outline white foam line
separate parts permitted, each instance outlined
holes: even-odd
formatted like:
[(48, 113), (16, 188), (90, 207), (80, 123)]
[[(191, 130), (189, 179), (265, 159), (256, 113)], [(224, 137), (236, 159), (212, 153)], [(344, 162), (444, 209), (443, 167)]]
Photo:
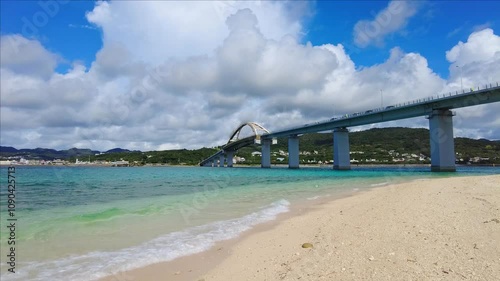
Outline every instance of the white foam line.
[(388, 184), (388, 182), (384, 182), (382, 183), (372, 184), (369, 186), (374, 187), (383, 186)]
[(209, 224), (190, 228), (183, 231), (175, 232), (165, 235), (139, 245), (111, 252), (92, 252), (78, 256), (74, 256), (46, 262), (33, 262), (23, 264), (17, 273), (8, 275), (1, 279), (15, 281), (22, 280), (43, 281), (50, 280), (54, 281), (61, 280), (84, 281), (95, 280), (112, 274), (145, 266), (155, 263), (169, 261), (179, 257), (194, 254), (207, 250), (217, 242), (234, 238), (243, 232), (258, 224), (273, 220), (280, 214), (289, 211), (289, 202), (283, 199), (275, 202), (263, 209), (240, 218), (216, 222)]

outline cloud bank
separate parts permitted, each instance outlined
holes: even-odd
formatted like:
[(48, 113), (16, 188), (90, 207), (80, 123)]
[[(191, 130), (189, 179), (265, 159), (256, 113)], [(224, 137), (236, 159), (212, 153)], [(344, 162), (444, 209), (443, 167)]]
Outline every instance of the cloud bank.
[[(426, 58), (417, 53), (406, 53), (398, 47), (393, 48), (384, 63), (358, 69), (341, 44), (314, 45), (300, 42), (302, 29), (300, 20), (304, 15), (291, 8), (287, 2), (231, 3), (196, 2), (200, 6), (189, 6), (196, 16), (186, 18), (174, 16), (183, 9), (174, 2), (149, 2), (150, 8), (138, 11), (130, 1), (99, 2), (87, 18), (103, 30), (104, 44), (89, 69), (77, 63), (66, 73), (54, 72), (59, 59), (39, 42), (16, 35), (2, 35), (1, 96), (2, 146), (60, 148), (81, 147), (104, 150), (116, 147), (144, 150), (209, 147), (225, 143), (231, 132), (243, 122), (254, 121), (271, 130), (308, 123), (344, 114), (380, 107), (382, 90), (384, 105), (388, 105), (460, 89), (462, 80), (465, 88), (495, 82), (500, 75), (500, 38), (491, 28), (472, 33), (466, 42), (459, 42), (445, 54), (450, 66), (450, 78), (441, 78), (429, 68)], [(455, 122), (457, 135), (500, 139), (499, 106), (495, 104), (459, 110)], [(396, 123), (408, 126), (427, 126), (426, 118), (417, 118)], [(126, 34), (121, 29), (136, 25), (141, 27)]]

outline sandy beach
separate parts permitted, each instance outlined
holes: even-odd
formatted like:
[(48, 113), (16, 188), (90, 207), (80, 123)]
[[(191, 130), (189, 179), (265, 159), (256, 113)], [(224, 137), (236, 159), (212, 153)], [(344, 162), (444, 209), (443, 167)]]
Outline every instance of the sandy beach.
[[(299, 206), (273, 223), (262, 225), (246, 233), (240, 238), (220, 243), (207, 252), (110, 276), (102, 280), (195, 280), (202, 281), (251, 280), (500, 280), (500, 185), (500, 176), (481, 176), (432, 179), (379, 187), (347, 197), (328, 201), (317, 200), (306, 206)], [(303, 248), (303, 243), (310, 243), (313, 248)]]

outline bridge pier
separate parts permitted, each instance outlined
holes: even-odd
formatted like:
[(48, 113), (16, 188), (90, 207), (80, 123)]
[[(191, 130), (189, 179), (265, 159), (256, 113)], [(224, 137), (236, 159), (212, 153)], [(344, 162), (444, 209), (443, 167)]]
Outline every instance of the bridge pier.
[(271, 150), (271, 140), (269, 139), (264, 139), (260, 142), (262, 142), (261, 161), (261, 167), (264, 168), (270, 168), (271, 166), (271, 160), (270, 156)]
[(436, 172), (452, 172), (456, 171), (455, 160), (454, 138), (453, 133), (453, 123), (452, 118), (454, 114), (451, 110), (433, 110), (429, 117), (430, 136), (431, 160), (431, 171)]
[(333, 145), (334, 167), (335, 170), (351, 170), (350, 161), (349, 132), (348, 129), (344, 128), (338, 128), (333, 130)]
[(233, 167), (233, 163), (234, 151), (227, 151), (226, 154), (227, 167)]
[(291, 169), (298, 169), (299, 167), (299, 137), (296, 135), (290, 135), (288, 139), (289, 167)]
[(225, 163), (225, 157), (223, 153), (221, 156), (220, 154), (219, 161), (219, 167), (224, 167)]

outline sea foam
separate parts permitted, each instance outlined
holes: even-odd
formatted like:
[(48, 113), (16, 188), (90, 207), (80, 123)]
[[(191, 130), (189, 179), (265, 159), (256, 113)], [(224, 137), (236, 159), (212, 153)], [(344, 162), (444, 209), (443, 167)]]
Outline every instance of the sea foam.
[(388, 182), (384, 182), (380, 183), (372, 184), (369, 186), (374, 187), (384, 186), (388, 184)]
[(179, 257), (197, 253), (210, 249), (216, 242), (234, 238), (243, 232), (250, 229), (255, 225), (273, 220), (280, 214), (288, 211), (290, 203), (286, 200), (282, 199), (260, 209), (250, 214), (239, 218), (221, 221), (194, 227), (181, 231), (169, 233), (139, 245), (122, 249), (117, 251), (107, 252), (98, 251), (76, 256), (71, 256), (61, 259), (43, 262), (20, 263), (16, 274), (9, 274), (5, 276), (5, 280), (27, 280), (40, 281), (51, 280), (55, 281), (60, 280), (86, 281), (99, 279), (105, 276), (155, 263), (169, 261)]

